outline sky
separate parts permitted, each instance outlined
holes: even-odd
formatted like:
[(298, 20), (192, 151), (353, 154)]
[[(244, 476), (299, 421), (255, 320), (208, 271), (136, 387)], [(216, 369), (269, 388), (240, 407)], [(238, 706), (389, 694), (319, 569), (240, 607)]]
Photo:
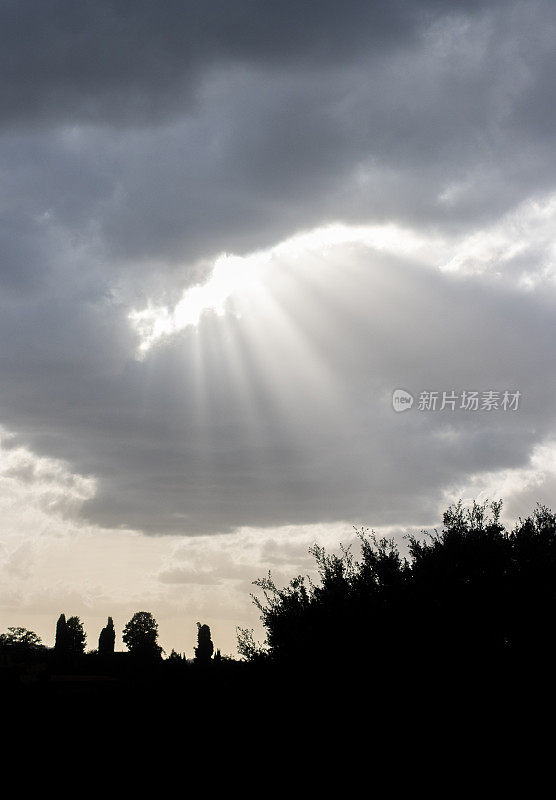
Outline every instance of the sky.
[[(50, 646), (60, 612), (82, 617), (92, 649), (109, 614), (119, 635), (134, 611), (150, 610), (159, 622), (161, 646), (193, 655), (197, 621), (210, 625), (216, 647), (235, 656), (236, 625), (261, 631), (251, 582), (271, 571), (279, 584), (314, 568), (308, 548), (316, 542), (332, 550), (357, 542), (355, 530), (366, 526), (403, 544), (405, 534), (437, 526), (450, 503), (502, 499), (509, 524), (541, 503), (553, 507), (556, 485), (556, 162), (555, 3), (532, 0), (374, 0), (337, 2), (228, 0), (136, 1), (0, 0), (0, 590), (0, 629), (16, 624), (35, 630)], [(395, 390), (413, 401), (395, 406)]]

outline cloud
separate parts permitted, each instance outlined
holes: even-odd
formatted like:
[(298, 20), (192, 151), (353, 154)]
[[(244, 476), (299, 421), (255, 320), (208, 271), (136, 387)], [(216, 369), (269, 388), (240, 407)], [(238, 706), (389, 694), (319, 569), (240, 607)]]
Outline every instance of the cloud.
[(159, 575), (159, 579), (162, 583), (175, 584), (188, 584), (213, 585), (219, 582), (216, 577), (208, 572), (196, 572), (185, 569), (164, 570)]
[[(7, 479), (39, 484), (34, 459), (49, 458), (96, 488), (85, 496), (58, 473), (69, 514), (103, 528), (140, 530), (152, 534), (213, 534), (242, 528), (342, 522), (401, 525), (433, 519), (446, 490), (480, 473), (526, 469), (532, 452), (552, 435), (553, 234), (554, 144), (544, 112), (550, 93), (549, 68), (556, 15), (548, 3), (354, 3), (284, 4), (217, 3), (135, 4), (132, 16), (118, 1), (78, 5), (59, 3), (4, 3), (1, 161), (0, 238), (6, 247), (0, 265), (0, 421), (32, 455), (11, 466)], [(410, 390), (521, 389), (524, 403), (516, 415), (395, 415), (390, 408), (390, 392), (400, 385)], [(189, 327), (182, 303), (218, 278), (218, 267), (250, 262), (258, 287), (236, 283)], [(136, 356), (143, 336), (132, 320), (147, 309), (146, 326), (168, 316), (141, 360)], [(393, 230), (399, 245), (382, 246), (361, 231)], [(339, 238), (322, 243), (323, 230), (335, 230)]]
[[(395, 220), (422, 225), (466, 225), (498, 216), (523, 198), (553, 185), (554, 140), (527, 123), (532, 111), (522, 103), (538, 97), (538, 115), (545, 106), (544, 77), (551, 50), (549, 30), (554, 21), (548, 5), (441, 3), (427, 2), (408, 12), (407, 4), (352, 3), (351, 14), (333, 4), (319, 4), (319, 14), (268, 5), (245, 26), (243, 5), (229, 2), (213, 17), (189, 4), (171, 5), (163, 16), (148, 3), (138, 4), (126, 35), (109, 20), (126, 21), (113, 2), (68, 9), (60, 2), (56, 11), (31, 3), (32, 15), (17, 3), (2, 27), (7, 40), (3, 51), (14, 74), (2, 84), (18, 98), (19, 113), (28, 121), (6, 128), (2, 141), (6, 244), (11, 251), (1, 264), (5, 286), (36, 292), (54, 269), (60, 279), (59, 251), (74, 259), (76, 248), (87, 249), (87, 273), (112, 290), (148, 295), (172, 293), (203, 276), (201, 261), (224, 251), (242, 253), (275, 243), (299, 230), (338, 220), (357, 222)], [(169, 114), (154, 113), (152, 125), (133, 113), (125, 126), (114, 129), (112, 115), (125, 114), (134, 103), (135, 81), (154, 104), (169, 103)], [(187, 80), (195, 85), (196, 104), (184, 106), (174, 85), (193, 60), (197, 65)], [(164, 53), (172, 79), (162, 76), (163, 89), (149, 61), (149, 45)], [(294, 44), (301, 57), (293, 60), (287, 49), (277, 59), (285, 40)], [(196, 20), (182, 37), (181, 14)], [(42, 69), (33, 69), (33, 59), (41, 59)], [(2, 106), (7, 116), (11, 106), (6, 98)]]
[[(0, 429), (0, 485), (2, 492), (2, 506), (5, 529), (5, 533), (19, 533), (10, 530), (12, 523), (10, 516), (14, 507), (20, 535), (28, 525), (30, 534), (47, 530), (57, 523), (68, 528), (76, 524), (83, 504), (95, 494), (96, 488), (94, 479), (74, 473), (61, 460), (37, 456), (26, 448), (16, 445), (16, 437)], [(20, 514), (23, 506), (26, 510), (26, 519)], [(26, 546), (16, 552), (26, 552)]]
[(69, 0), (59, 0), (48, 8), (36, 0), (5, 3), (2, 10), (1, 67), (6, 79), (0, 96), (5, 124), (66, 120), (152, 123), (188, 108), (195, 100), (195, 86), (204, 70), (235, 63), (255, 65), (260, 69), (282, 67), (305, 69), (343, 63), (362, 51), (379, 53), (409, 44), (432, 18), (457, 13), (479, 13), (487, 4), (479, 2), (424, 0), (413, 7), (397, 0), (387, 4), (352, 0), (341, 7), (329, 0), (303, 3), (269, 2), (262, 6), (248, 0), (167, 2), (162, 10), (153, 0), (137, 0), (132, 10), (119, 0), (100, 0), (96, 4), (77, 5)]
[[(57, 342), (51, 355), (45, 340), (40, 372), (30, 372), (24, 358), (13, 364), (10, 383), (3, 389), (11, 430), (25, 433), (34, 446), (72, 463), (77, 473), (95, 475), (97, 492), (82, 504), (87, 519), (103, 527), (123, 526), (160, 533), (209, 533), (242, 527), (341, 521), (377, 524), (410, 524), (417, 507), (423, 521), (429, 519), (447, 484), (469, 474), (525, 465), (530, 451), (552, 431), (554, 381), (549, 369), (554, 298), (545, 285), (526, 290), (511, 282), (493, 281), (489, 273), (448, 273), (408, 256), (395, 256), (360, 243), (329, 245), (322, 252), (314, 247), (280, 256), (255, 294), (239, 296), (234, 313), (201, 316), (198, 327), (187, 327), (136, 361), (133, 349), (100, 353), (91, 342), (83, 347), (83, 329), (67, 339), (66, 359), (61, 364)], [(524, 398), (519, 412), (494, 416), (459, 413), (396, 415), (391, 408), (391, 390), (400, 385), (416, 393), (429, 389), (520, 389)], [(94, 317), (86, 322), (92, 337), (99, 334)], [(126, 333), (128, 346), (138, 341)]]

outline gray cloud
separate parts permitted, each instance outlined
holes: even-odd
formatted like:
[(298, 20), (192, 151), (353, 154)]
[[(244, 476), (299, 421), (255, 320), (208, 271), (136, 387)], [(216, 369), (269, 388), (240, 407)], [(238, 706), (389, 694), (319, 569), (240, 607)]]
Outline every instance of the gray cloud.
[(293, 66), (299, 69), (316, 64), (319, 68), (351, 59), (354, 53), (371, 51), (379, 53), (410, 43), (433, 18), (463, 11), (474, 14), (489, 4), (476, 2), (426, 0), (410, 5), (400, 0), (384, 3), (353, 0), (340, 6), (331, 0), (298, 3), (268, 2), (262, 5), (251, 0), (167, 2), (162, 10), (154, 0), (138, 0), (132, 7), (120, 0), (76, 4), (68, 0), (58, 0), (47, 5), (36, 0), (3, 3), (0, 47), (2, 72), (5, 77), (0, 98), (5, 123), (36, 121), (104, 122), (153, 123), (187, 109), (194, 98), (199, 74), (213, 65), (232, 62), (254, 64), (260, 67)]
[[(274, 298), (285, 303), (298, 329), (292, 342), (315, 353), (326, 352), (326, 372), (339, 397), (327, 397), (319, 381), (314, 381), (292, 349), (272, 349), (272, 337), (258, 341), (265, 356), (259, 361), (240, 319), (205, 317), (198, 332), (190, 329), (148, 354), (144, 362), (118, 361), (112, 352), (105, 365), (94, 341), (101, 323), (97, 312), (86, 327), (72, 329), (76, 320), (59, 321), (61, 339), (32, 366), (20, 357), (1, 393), (7, 424), (31, 441), (33, 448), (69, 460), (79, 472), (98, 476), (100, 493), (85, 505), (87, 516), (106, 527), (122, 524), (160, 532), (202, 532), (231, 529), (239, 525), (272, 525), (340, 520), (378, 524), (409, 524), (416, 509), (437, 501), (447, 482), (475, 472), (526, 465), (532, 446), (544, 439), (554, 425), (552, 358), (553, 305), (537, 295), (492, 285), (483, 277), (456, 278), (363, 251), (352, 255), (350, 266), (333, 262), (319, 279), (309, 267), (305, 276), (298, 264), (292, 274), (298, 289), (294, 299), (274, 286)], [(427, 390), (520, 388), (526, 399), (518, 413), (459, 413), (395, 415), (390, 406), (390, 391), (400, 384), (416, 392)], [(244, 377), (237, 382), (224, 341), (235, 337)], [(201, 341), (203, 376), (194, 369), (195, 340)], [(103, 330), (109, 341), (118, 336), (114, 324)], [(43, 317), (39, 327), (48, 333), (48, 319)], [(67, 361), (63, 363), (61, 342), (66, 342)], [(338, 277), (331, 294), (330, 274)], [(250, 396), (247, 407), (243, 398), (246, 385)], [(265, 359), (273, 363), (270, 375)]]
[[(295, 334), (280, 351), (261, 312), (258, 350), (243, 319), (203, 317), (199, 331), (187, 330), (135, 361), (137, 339), (127, 315), (151, 300), (172, 306), (185, 288), (209, 275), (211, 259), (221, 251), (244, 253), (329, 221), (406, 224), (449, 240), (484, 227), (520, 203), (554, 191), (556, 158), (550, 102), (554, 8), (548, 3), (429, 2), (417, 3), (167, 3), (137, 2), (131, 15), (123, 3), (5, 3), (1, 13), (2, 110), (0, 229), (0, 421), (38, 453), (66, 459), (77, 472), (97, 477), (99, 493), (83, 507), (86, 517), (102, 525), (131, 527), (154, 533), (229, 531), (240, 525), (260, 526), (340, 520), (393, 525), (428, 519), (447, 484), (477, 472), (526, 465), (533, 447), (552, 433), (554, 297), (546, 268), (553, 256), (547, 243), (536, 243), (499, 266), (508, 282), (495, 282), (490, 275), (455, 277), (353, 246), (334, 253), (325, 264), (282, 264), (271, 290)], [(521, 388), (526, 398), (519, 415), (396, 415), (389, 409), (389, 392), (399, 384), (410, 389)], [(520, 272), (541, 276), (541, 286), (527, 294), (512, 279)], [(311, 361), (324, 365), (325, 385), (311, 375)], [(244, 376), (238, 382), (228, 354), (232, 346)]]
[[(99, 100), (93, 126), (79, 110), (87, 95), (86, 70), (63, 59), (64, 45), (49, 45), (50, 37), (67, 39), (71, 57), (84, 60), (93, 72), (97, 63), (83, 43), (77, 48), (73, 36), (82, 24), (89, 38), (110, 53), (128, 45), (135, 57), (121, 57), (126, 69), (140, 81), (144, 50), (117, 34), (111, 39), (101, 19), (118, 14), (118, 4), (74, 5), (67, 16), (61, 3), (58, 16), (41, 4), (31, 19), (17, 3), (17, 19), (32, 26), (24, 49), (15, 33), (2, 52), (23, 58), (27, 46), (37, 59), (41, 49), (33, 45), (35, 35), (60, 63), (57, 71), (28, 72), (23, 82), (46, 104), (53, 119), (49, 127), (41, 127), (40, 118), (4, 135), (5, 188), (11, 206), (3, 229), (18, 232), (8, 240), (11, 252), (2, 265), (5, 285), (40, 283), (49, 231), (61, 230), (96, 247), (96, 270), (103, 261), (105, 281), (118, 281), (121, 269), (136, 292), (138, 272), (145, 292), (166, 292), (199, 276), (190, 263), (224, 250), (245, 251), (270, 243), (294, 231), (330, 220), (404, 219), (420, 225), (467, 225), (495, 217), (529, 194), (550, 190), (553, 181), (554, 137), (547, 136), (551, 119), (545, 114), (552, 40), (542, 31), (555, 22), (548, 6), (535, 3), (498, 8), (498, 4), (441, 4), (415, 4), (412, 14), (395, 4), (354, 3), (351, 15), (321, 2), (310, 24), (282, 6), (266, 6), (260, 25), (268, 32), (260, 40), (256, 25), (243, 31), (243, 16), (231, 2), (225, 6), (241, 30), (237, 47), (206, 35), (214, 49), (199, 48), (195, 106), (187, 109), (170, 89), (171, 116), (160, 116), (155, 126), (133, 116), (126, 128), (113, 129), (110, 110)], [(147, 27), (156, 48), (167, 49), (158, 25), (175, 35), (172, 13), (147, 16), (149, 4), (138, 4), (133, 28), (139, 40)], [(271, 58), (281, 39), (273, 14), (279, 15), (307, 62)], [(128, 85), (110, 77), (109, 69), (104, 80), (92, 81), (92, 91), (114, 95), (115, 111), (125, 111)], [(42, 84), (58, 77), (63, 90), (80, 94), (72, 117), (52, 98), (58, 91)], [(319, 41), (319, 25), (335, 41), (319, 55), (307, 42)], [(244, 39), (256, 43), (243, 59), (230, 56)], [(227, 40), (235, 41), (221, 14), (217, 15)], [(368, 15), (386, 15), (382, 23), (365, 24)], [(160, 88), (147, 88), (158, 102), (164, 93)], [(450, 202), (438, 201), (446, 190), (452, 193)], [(3, 82), (15, 92), (16, 80)], [(87, 24), (78, 17), (93, 14)]]

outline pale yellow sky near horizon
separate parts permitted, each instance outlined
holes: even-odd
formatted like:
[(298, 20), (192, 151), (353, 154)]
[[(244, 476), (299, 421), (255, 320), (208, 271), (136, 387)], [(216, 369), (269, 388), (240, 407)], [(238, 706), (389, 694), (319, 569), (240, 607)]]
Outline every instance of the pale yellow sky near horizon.
[[(314, 562), (307, 549), (315, 542), (337, 552), (340, 543), (357, 545), (356, 533), (350, 523), (239, 530), (235, 533), (199, 536), (149, 536), (136, 532), (100, 529), (85, 525), (75, 517), (84, 486), (71, 477), (66, 466), (54, 460), (38, 458), (27, 451), (0, 450), (0, 509), (4, 522), (0, 540), (0, 629), (18, 625), (35, 631), (47, 646), (53, 646), (58, 614), (80, 616), (87, 634), (87, 649), (97, 648), (98, 636), (109, 615), (115, 620), (117, 649), (125, 649), (121, 639), (122, 628), (137, 610), (151, 611), (159, 624), (159, 640), (168, 655), (172, 648), (192, 658), (197, 636), (196, 621), (210, 625), (215, 646), (226, 654), (236, 656), (236, 626), (253, 628), (260, 641), (265, 635), (250, 597), (252, 581), (271, 570), (278, 584), (284, 584), (297, 574), (314, 574)], [(460, 496), (465, 499), (495, 497), (495, 486), (508, 498), (514, 495), (511, 520), (533, 511), (531, 491), (541, 496), (550, 492), (556, 473), (553, 450), (540, 450), (529, 470), (507, 470), (505, 474), (487, 475), (465, 486), (453, 487), (452, 495), (446, 495), (445, 507)], [(377, 535), (393, 535), (403, 548), (404, 528), (375, 529)], [(27, 463), (27, 475), (13, 467), (18, 461)], [(439, 509), (437, 525), (443, 509)]]

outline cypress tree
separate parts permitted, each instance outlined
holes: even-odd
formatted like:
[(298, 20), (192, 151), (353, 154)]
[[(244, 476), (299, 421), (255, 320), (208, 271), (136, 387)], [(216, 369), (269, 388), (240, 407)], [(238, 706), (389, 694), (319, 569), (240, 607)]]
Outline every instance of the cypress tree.
[(105, 656), (109, 656), (114, 653), (115, 643), (115, 631), (112, 617), (108, 617), (107, 624), (101, 631), (99, 636), (98, 649), (99, 654)]
[(66, 618), (63, 612), (58, 619), (56, 627), (55, 650), (56, 653), (62, 655), (68, 653), (68, 634)]
[(206, 624), (202, 625), (198, 621), (197, 625), (198, 629), (198, 644), (195, 650), (195, 659), (197, 663), (203, 664), (210, 663), (214, 649), (214, 646), (211, 637), (210, 627)]

